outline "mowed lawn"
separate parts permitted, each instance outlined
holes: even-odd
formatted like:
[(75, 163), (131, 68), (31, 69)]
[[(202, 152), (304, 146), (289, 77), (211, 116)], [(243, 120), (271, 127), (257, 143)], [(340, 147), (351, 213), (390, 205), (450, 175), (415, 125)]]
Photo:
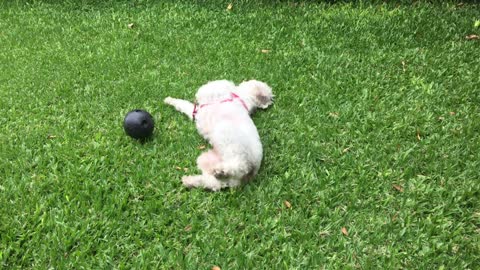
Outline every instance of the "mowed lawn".
[[(310, 1), (296, 3), (285, 1), (222, 1), (128, 1), (0, 1), (0, 269), (197, 269), (287, 269), (480, 269), (480, 260), (480, 32), (480, 5), (470, 2), (405, 3)], [(264, 146), (264, 164), (253, 182), (241, 188), (214, 193), (183, 188), (180, 180), (183, 175), (198, 173), (195, 158), (208, 146), (187, 118), (161, 102), (167, 95), (191, 100), (200, 85), (215, 79), (228, 79), (237, 83), (249, 79), (263, 80), (272, 86), (276, 97), (274, 106), (253, 116)], [(154, 115), (156, 127), (153, 139), (142, 144), (126, 136), (121, 125), (126, 112), (137, 108), (145, 109)]]

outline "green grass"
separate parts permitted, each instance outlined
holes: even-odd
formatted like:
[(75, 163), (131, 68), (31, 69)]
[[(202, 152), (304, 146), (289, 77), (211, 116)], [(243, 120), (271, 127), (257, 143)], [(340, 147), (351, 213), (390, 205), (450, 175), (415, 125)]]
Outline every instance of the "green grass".
[[(472, 3), (410, 4), (305, 2), (301, 4), (235, 1), (231, 11), (226, 10), (228, 3), (174, 1), (161, 3), (142, 1), (59, 3), (55, 1), (16, 2), (0, 1), (0, 268), (65, 269), (159, 268), (164, 269), (209, 269), (216, 264), (223, 269), (480, 269), (480, 106), (480, 40), (467, 40), (465, 36), (480, 33), (474, 25), (480, 18), (480, 5)], [(243, 188), (216, 193), (183, 189), (179, 178), (186, 173), (196, 173), (195, 160), (204, 142), (186, 118), (161, 102), (168, 95), (191, 100), (198, 87), (209, 80), (228, 79), (238, 82), (254, 78), (271, 84), (277, 97), (273, 107), (254, 115), (264, 146), (264, 163), (256, 180)], [(126, 137), (122, 128), (123, 116), (133, 108), (145, 108), (155, 116), (156, 128), (154, 139), (142, 145)]]

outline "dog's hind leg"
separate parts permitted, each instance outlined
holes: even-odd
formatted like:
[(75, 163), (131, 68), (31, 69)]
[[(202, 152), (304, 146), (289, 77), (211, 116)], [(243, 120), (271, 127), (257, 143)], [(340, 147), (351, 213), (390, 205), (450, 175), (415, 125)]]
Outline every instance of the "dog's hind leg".
[(206, 174), (202, 174), (204, 175), (185, 176), (182, 178), (182, 182), (186, 187), (191, 188), (197, 188), (199, 187), (207, 189), (213, 191), (219, 191), (221, 188), (226, 187), (225, 183), (215, 178), (214, 176)]
[(217, 164), (213, 170), (213, 174), (216, 178), (221, 179), (242, 179), (246, 176), (251, 173), (253, 169), (253, 165), (246, 162), (242, 159), (232, 159), (234, 160), (223, 161)]
[(214, 149), (208, 151), (201, 154), (197, 159), (197, 165), (200, 170), (205, 174), (213, 174), (213, 171), (216, 166), (221, 162), (221, 158), (220, 157)]

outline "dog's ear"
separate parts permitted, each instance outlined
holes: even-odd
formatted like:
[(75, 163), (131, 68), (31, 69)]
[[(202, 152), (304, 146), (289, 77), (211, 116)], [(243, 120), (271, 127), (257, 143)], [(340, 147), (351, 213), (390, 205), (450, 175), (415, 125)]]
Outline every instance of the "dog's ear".
[(240, 88), (243, 88), (248, 90), (254, 98), (256, 103), (255, 105), (256, 107), (264, 109), (271, 105), (273, 102), (274, 95), (273, 95), (271, 87), (269, 86), (265, 83), (260, 81), (254, 80), (249, 80), (251, 81), (244, 82), (239, 85)]

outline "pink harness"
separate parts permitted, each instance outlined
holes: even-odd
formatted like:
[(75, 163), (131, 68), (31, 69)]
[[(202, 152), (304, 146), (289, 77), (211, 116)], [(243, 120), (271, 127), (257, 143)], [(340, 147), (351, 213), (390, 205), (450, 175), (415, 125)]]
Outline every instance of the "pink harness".
[(209, 103), (198, 105), (197, 105), (196, 101), (194, 104), (194, 108), (192, 113), (192, 117), (194, 121), (195, 119), (195, 117), (198, 112), (198, 110), (204, 107), (215, 104), (221, 103), (232, 102), (236, 100), (234, 99), (238, 99), (246, 110), (248, 111), (248, 108), (245, 102), (239, 96), (232, 92), (230, 95), (231, 97), (227, 99), (221, 101), (217, 103)]

